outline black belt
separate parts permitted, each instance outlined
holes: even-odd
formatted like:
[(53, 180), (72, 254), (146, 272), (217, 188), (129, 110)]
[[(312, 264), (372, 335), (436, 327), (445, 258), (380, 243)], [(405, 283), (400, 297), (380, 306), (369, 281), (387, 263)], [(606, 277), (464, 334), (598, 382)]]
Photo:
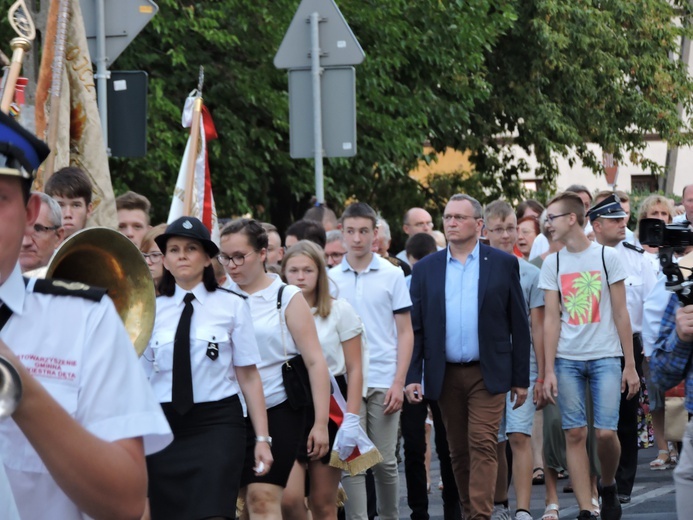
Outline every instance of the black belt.
[(447, 365), (455, 366), (460, 367), (468, 367), (475, 366), (480, 364), (480, 360), (473, 360), (475, 361), (465, 362), (446, 362)]

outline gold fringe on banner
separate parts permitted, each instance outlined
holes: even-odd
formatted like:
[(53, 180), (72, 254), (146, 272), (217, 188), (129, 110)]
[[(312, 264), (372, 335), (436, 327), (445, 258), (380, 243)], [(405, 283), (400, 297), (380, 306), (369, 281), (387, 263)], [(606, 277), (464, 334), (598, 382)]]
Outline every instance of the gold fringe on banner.
[(345, 461), (341, 459), (336, 451), (332, 451), (330, 458), (330, 466), (341, 469), (348, 472), (351, 477), (366, 470), (383, 461), (382, 456), (375, 447), (367, 452), (360, 455), (356, 458), (350, 461)]

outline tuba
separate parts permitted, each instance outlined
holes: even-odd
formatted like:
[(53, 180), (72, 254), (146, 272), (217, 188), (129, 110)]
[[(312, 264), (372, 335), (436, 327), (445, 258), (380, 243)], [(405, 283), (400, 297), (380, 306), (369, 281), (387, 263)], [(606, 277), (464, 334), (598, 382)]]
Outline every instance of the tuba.
[(6, 418), (12, 415), (18, 406), (22, 393), (22, 387), (21, 380), (14, 366), (5, 358), (0, 356), (0, 419)]
[(106, 227), (95, 227), (82, 230), (69, 237), (55, 252), (49, 264), (45, 277), (61, 279), (99, 287), (106, 288), (130, 337), (138, 356), (142, 355), (149, 341), (153, 328), (156, 309), (156, 296), (154, 284), (150, 271), (139, 249), (126, 237), (119, 232)]

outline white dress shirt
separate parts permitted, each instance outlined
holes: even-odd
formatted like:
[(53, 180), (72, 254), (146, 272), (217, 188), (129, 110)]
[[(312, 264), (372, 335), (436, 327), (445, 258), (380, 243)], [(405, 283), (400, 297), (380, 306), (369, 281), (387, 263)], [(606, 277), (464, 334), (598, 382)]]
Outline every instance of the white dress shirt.
[(141, 359), (149, 376), (151, 385), (158, 400), (163, 403), (171, 402), (174, 338), (184, 306), (183, 299), (188, 292), (194, 293), (190, 346), (191, 368), (193, 387), (193, 399), (195, 403), (217, 401), (238, 394), (240, 390), (235, 373), (234, 366), (258, 365), (261, 360), (256, 342), (252, 320), (248, 306), (243, 297), (222, 289), (210, 292), (200, 283), (189, 292), (176, 285), (173, 296), (158, 296), (157, 302), (156, 322), (150, 342)]
[[(172, 441), (171, 430), (138, 362), (134, 348), (111, 300), (105, 296), (98, 302), (75, 296), (59, 296), (33, 292), (35, 278), (25, 286), (18, 264), (11, 275), (0, 287), (0, 298), (14, 313), (0, 333), (0, 337), (13, 351), (26, 368), (64, 409), (92, 434), (108, 442), (143, 436), (145, 454), (156, 453)], [(4, 464), (21, 518), (25, 520), (54, 518), (62, 520), (83, 519), (83, 515), (58, 486), (37, 453), (11, 418), (0, 422), (0, 458)]]
[(642, 332), (644, 302), (656, 283), (656, 277), (652, 269), (650, 260), (645, 254), (624, 246), (623, 241), (614, 247), (621, 257), (623, 265), (626, 271), (627, 275), (625, 282), (627, 305), (633, 333)]

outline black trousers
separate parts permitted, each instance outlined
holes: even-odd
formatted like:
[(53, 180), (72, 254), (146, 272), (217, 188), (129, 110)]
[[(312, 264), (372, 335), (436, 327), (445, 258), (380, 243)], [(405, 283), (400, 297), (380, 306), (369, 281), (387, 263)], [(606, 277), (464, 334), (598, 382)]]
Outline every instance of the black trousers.
[(405, 399), (401, 416), (401, 431), (404, 442), (404, 453), (405, 473), (407, 489), (407, 498), (412, 520), (429, 520), (427, 483), (425, 465), (426, 440), (425, 435), (425, 423), (427, 415), (427, 404), (431, 407), (433, 417), (435, 437), (435, 444), (440, 464), (440, 470), (444, 488), (442, 494), (444, 506), (444, 520), (461, 520), (461, 511), (459, 497), (452, 469), (445, 429), (437, 402), (424, 399), (423, 403), (411, 404)]
[[(630, 495), (632, 491), (636, 474), (638, 461), (638, 420), (639, 394), (627, 401), (627, 390), (621, 396), (618, 427), (617, 433), (621, 446), (621, 454), (615, 479), (617, 484), (619, 494)], [(633, 345), (636, 370), (639, 376), (643, 378), (642, 367), (643, 358), (642, 349), (642, 342), (640, 333), (635, 333), (633, 337)], [(622, 359), (622, 367), (626, 361)]]

